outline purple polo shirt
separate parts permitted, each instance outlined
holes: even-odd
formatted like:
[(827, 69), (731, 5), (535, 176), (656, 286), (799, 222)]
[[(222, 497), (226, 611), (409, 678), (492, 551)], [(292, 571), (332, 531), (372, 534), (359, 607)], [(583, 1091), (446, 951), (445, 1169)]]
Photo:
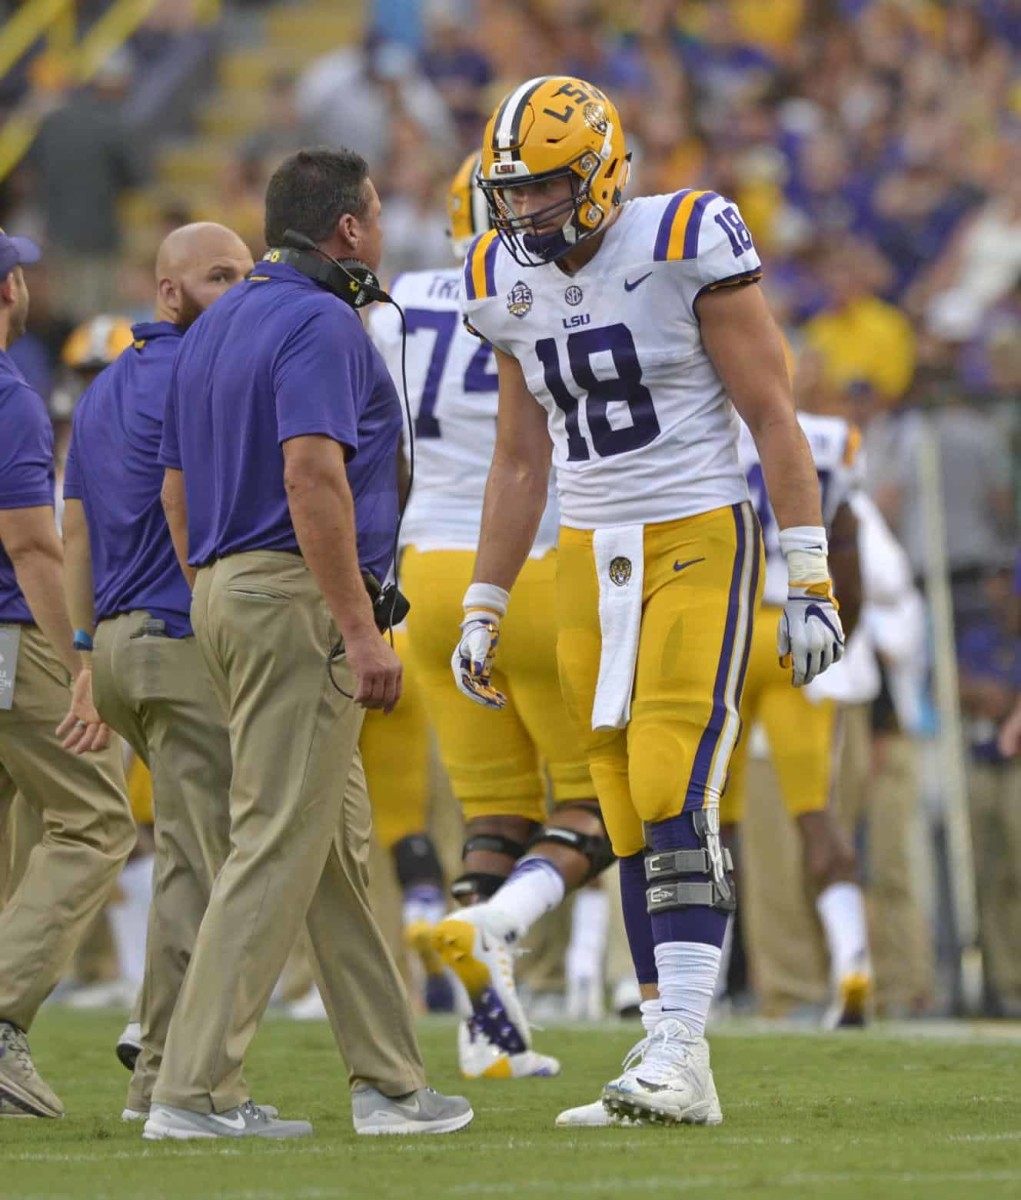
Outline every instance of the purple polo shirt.
[[(51, 424), (42, 399), (31, 388), (9, 355), (0, 348), (0, 510), (54, 505), (53, 437)], [(30, 624), (33, 619), (15, 578), (13, 565), (0, 542), (0, 622)]]
[(354, 500), (360, 565), (382, 579), (390, 569), (398, 509), (396, 453), (402, 425), (400, 404), (389, 372), (352, 309), (288, 265), (260, 260), (249, 279), (231, 290), (196, 321), (184, 338), (174, 367), (159, 462), (183, 471), (188, 514), (189, 562), (198, 567), (229, 555), (254, 550), (299, 551), (284, 491), (282, 442), (300, 435), (326, 435), (345, 447), (348, 477)]
[(171, 637), (190, 636), (190, 592), (176, 558), (160, 499), (164, 471), (158, 460), (170, 376), (183, 331), (168, 321), (133, 325), (134, 343), (95, 379), (76, 404), (65, 475), (64, 498), (82, 501), (89, 530), (97, 621), (142, 608), (164, 621)]

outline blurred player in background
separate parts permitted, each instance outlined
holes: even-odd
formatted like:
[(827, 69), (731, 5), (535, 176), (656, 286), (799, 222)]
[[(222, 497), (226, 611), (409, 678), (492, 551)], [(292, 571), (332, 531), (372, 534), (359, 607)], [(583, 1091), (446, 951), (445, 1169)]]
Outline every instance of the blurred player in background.
[[(434, 946), (465, 983), (474, 1014), (459, 1030), (460, 1065), (464, 1075), (498, 1077), (557, 1074), (557, 1060), (532, 1051), (527, 1021), (513, 987), (509, 943), (519, 941), (538, 918), (561, 903), (568, 890), (582, 885), (613, 861), (578, 735), (563, 706), (557, 674), (554, 624), (557, 506), (546, 493), (547, 509), (526, 550), (513, 616), (501, 628), (502, 654), (496, 682), (507, 701), (500, 712), (466, 708), (450, 687), (449, 622), (470, 579), (479, 533), (485, 479), (496, 438), (497, 380), (491, 347), (464, 330), (459, 309), (460, 268), (402, 274), (391, 290), (407, 314), (409, 392), (412, 397), (417, 473), (403, 528), (402, 578), (412, 607), (408, 619), (411, 662), (427, 700), (444, 764), (465, 817), (464, 872), (452, 885), (452, 893), (466, 908), (435, 928)], [(452, 184), (448, 205), (454, 253), (461, 258), (475, 235), (490, 228), (485, 202), (475, 183), (480, 157), (474, 153), (463, 163)], [(401, 330), (394, 309), (376, 309), (371, 328), (395, 379), (401, 379)], [(483, 901), (487, 919), (499, 933), (475, 923)], [(473, 948), (469, 957), (461, 946), (466, 937)], [(547, 806), (547, 786), (552, 792), (553, 812)]]
[[(756, 282), (762, 266), (736, 206), (712, 192), (686, 191), (622, 202), (630, 162), (617, 111), (602, 92), (579, 78), (531, 78), (505, 97), (486, 126), (480, 177), (496, 227), (471, 244), (463, 274), (466, 320), (493, 345), (499, 380), (497, 443), (486, 489), (480, 544), (453, 666), (457, 685), (480, 705), (497, 708), (503, 702), (492, 676), (500, 627), (545, 508), (552, 447), (562, 517), (555, 624), (563, 689), (581, 730), (605, 823), (621, 863), (622, 897), (647, 1034), (603, 1093), (603, 1103), (560, 1115), (562, 1125), (602, 1123), (621, 1118), (716, 1124), (722, 1120), (704, 1033), (734, 895), (729, 856), (720, 844), (718, 804), (740, 728), (739, 707), (761, 577), (761, 540), (737, 452), (736, 408), (753, 433), (777, 517), (790, 580), (778, 630), (778, 651), (800, 687), (841, 656), (843, 637), (831, 590), (817, 476), (795, 414), (780, 336)], [(466, 936), (463, 950), (480, 980), (487, 968)]]
[[(830, 806), (840, 749), (838, 704), (791, 687), (789, 676), (777, 661), (774, 632), (787, 598), (787, 576), (776, 519), (767, 494), (762, 465), (750, 430), (742, 425), (738, 450), (762, 531), (766, 557), (763, 608), (755, 622), (740, 713), (746, 729), (757, 721), (763, 725), (787, 810), (796, 822), (802, 842), (806, 875), (816, 895), (816, 907), (826, 935), (834, 996), (826, 1021), (828, 1025), (864, 1025), (872, 987), (865, 913), (853, 846), (836, 821)], [(862, 600), (857, 544), (857, 522), (849, 501), (860, 482), (857, 471), (859, 433), (840, 417), (800, 413), (798, 419), (812, 452), (820, 485), (823, 518), (829, 540), (829, 564), (845, 633), (853, 632)], [(733, 848), (746, 802), (748, 738), (741, 739), (732, 757), (727, 787), (719, 805), (724, 842)]]

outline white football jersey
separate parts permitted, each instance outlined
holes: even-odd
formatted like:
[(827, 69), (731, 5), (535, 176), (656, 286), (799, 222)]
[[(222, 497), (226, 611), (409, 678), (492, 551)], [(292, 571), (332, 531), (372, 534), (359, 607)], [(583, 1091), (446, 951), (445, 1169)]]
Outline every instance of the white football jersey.
[[(824, 524), (829, 531), (837, 511), (861, 486), (860, 434), (857, 429), (841, 417), (799, 413), (798, 420), (808, 441), (819, 478)], [(739, 448), (741, 462), (762, 530), (766, 559), (766, 572), (763, 603), (780, 607), (786, 602), (788, 591), (787, 565), (779, 546), (779, 529), (767, 495), (763, 473), (754, 441), (747, 427), (741, 421)]]
[(463, 299), (467, 321), (481, 336), (519, 361), (529, 389), (547, 412), (563, 524), (580, 529), (668, 521), (747, 500), (748, 493), (737, 455), (737, 418), (730, 400), (702, 344), (694, 303), (705, 290), (759, 278), (761, 263), (735, 205), (714, 193), (689, 191), (628, 201), (606, 233), (595, 257), (574, 275), (567, 275), (554, 263), (531, 268), (519, 267), (494, 231), (480, 236), (469, 250), (464, 269)]
[[(495, 444), (498, 380), (491, 347), (464, 329), (459, 305), (460, 268), (402, 274), (395, 281), (389, 292), (405, 312), (407, 324), (406, 372), (415, 444), (415, 477), (402, 528), (402, 543), (423, 550), (474, 550), (478, 544), (484, 491)], [(395, 307), (379, 304), (370, 311), (369, 328), (401, 395), (401, 320)], [(532, 553), (539, 556), (556, 544), (559, 519), (554, 499), (545, 512)]]

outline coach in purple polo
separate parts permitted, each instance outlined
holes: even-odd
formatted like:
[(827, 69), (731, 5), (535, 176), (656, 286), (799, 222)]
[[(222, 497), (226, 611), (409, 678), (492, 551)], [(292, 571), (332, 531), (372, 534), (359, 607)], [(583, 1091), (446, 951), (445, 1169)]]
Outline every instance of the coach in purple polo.
[(133, 326), (133, 344), (95, 378), (76, 404), (64, 484), (65, 575), (69, 609), (80, 643), (93, 643), (94, 697), (100, 716), (127, 740), (152, 773), (156, 852), (153, 894), (147, 934), (145, 972), (134, 1032), (129, 1025), (118, 1044), (118, 1057), (135, 1066), (123, 1116), (138, 1119), (147, 1114), (169, 1023), (215, 877), (228, 852), (227, 798), (233, 769), (223, 710), (212, 688), (190, 626), (190, 590), (176, 557), (159, 498), (164, 474), (158, 458), (171, 371), (182, 337), (197, 317), (252, 269), (251, 254), (237, 234), (220, 224), (188, 223), (166, 235), (156, 258), (155, 320)]
[[(403, 418), (392, 380), (340, 288), (321, 284), (272, 249), (248, 278), (200, 316), (183, 340), (173, 371), (163, 433), (164, 505), (176, 549), (195, 576), (191, 621), (213, 682), (227, 709), (234, 770), (230, 793), (231, 851), (215, 885), (171, 1023), (144, 1137), (151, 1139), (226, 1136), (296, 1137), (312, 1132), (309, 1123), (270, 1120), (244, 1095), (240, 1067), (281, 970), (305, 922), (331, 1027), (350, 1073), (354, 1125), (357, 1133), (439, 1133), (461, 1128), (473, 1118), (468, 1101), (427, 1090), (406, 993), (367, 903), (366, 865), (371, 816), (357, 747), (364, 707), (391, 710), (400, 698), (401, 664), (376, 626), (362, 571), (384, 578), (391, 565), (398, 510), (397, 456)], [(294, 154), (274, 172), (266, 197), (266, 242), (272, 248), (284, 247), (287, 229), (304, 236), (335, 260), (356, 259), (377, 270), (381, 251), (380, 204), (363, 159), (347, 151), (322, 149)]]
[[(74, 649), (72, 627), (65, 604), (60, 543), (54, 518), (53, 431), (42, 399), (31, 389), (6, 351), (24, 331), (30, 297), (21, 264), (34, 262), (40, 254), (32, 242), (0, 233), (0, 858), (10, 854), (10, 810), (16, 791), (38, 819), (43, 831), (0, 914), (0, 1116), (62, 1117), (63, 1104), (33, 1066), (27, 1035), (40, 1006), (59, 979), (79, 940), (106, 901), (134, 842), (134, 828), (124, 791), (120, 750), (92, 707), (90, 666)], [(65, 750), (55, 732), (58, 726), (89, 753), (78, 756)]]

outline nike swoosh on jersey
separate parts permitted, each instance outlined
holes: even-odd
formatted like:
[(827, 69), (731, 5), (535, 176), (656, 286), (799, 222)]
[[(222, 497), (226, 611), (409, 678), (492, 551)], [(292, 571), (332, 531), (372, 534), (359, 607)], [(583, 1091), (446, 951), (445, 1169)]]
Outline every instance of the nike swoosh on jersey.
[(675, 572), (679, 572), (690, 566), (705, 560), (704, 556), (683, 562), (675, 561), (673, 568)]
[(210, 1114), (211, 1118), (215, 1121), (222, 1124), (227, 1127), (236, 1130), (241, 1130), (245, 1128), (245, 1118), (239, 1113), (232, 1117), (228, 1117), (217, 1114)]
[(636, 288), (653, 273), (649, 272), (632, 281), (624, 280), (624, 287), (626, 292), (631, 292)]

